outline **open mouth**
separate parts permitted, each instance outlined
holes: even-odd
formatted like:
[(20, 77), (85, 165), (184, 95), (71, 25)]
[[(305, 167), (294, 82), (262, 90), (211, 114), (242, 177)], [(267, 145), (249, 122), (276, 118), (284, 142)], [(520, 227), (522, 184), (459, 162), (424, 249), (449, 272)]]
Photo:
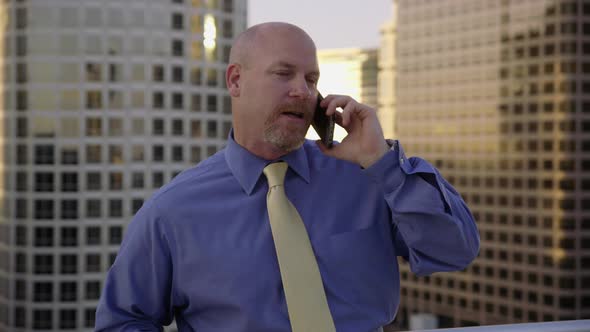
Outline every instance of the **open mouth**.
[(284, 112), (280, 115), (283, 115), (294, 118), (303, 119), (304, 117), (304, 113), (302, 112)]

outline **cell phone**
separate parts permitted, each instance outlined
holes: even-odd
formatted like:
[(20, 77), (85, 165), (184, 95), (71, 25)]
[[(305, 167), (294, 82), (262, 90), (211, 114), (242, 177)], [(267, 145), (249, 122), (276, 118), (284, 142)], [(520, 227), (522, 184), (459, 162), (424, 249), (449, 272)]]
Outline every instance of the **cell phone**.
[(327, 116), (326, 113), (327, 109), (320, 106), (320, 103), (323, 99), (322, 95), (318, 92), (317, 102), (312, 122), (312, 126), (319, 136), (324, 145), (331, 149), (333, 143), (333, 139), (335, 123), (335, 115)]

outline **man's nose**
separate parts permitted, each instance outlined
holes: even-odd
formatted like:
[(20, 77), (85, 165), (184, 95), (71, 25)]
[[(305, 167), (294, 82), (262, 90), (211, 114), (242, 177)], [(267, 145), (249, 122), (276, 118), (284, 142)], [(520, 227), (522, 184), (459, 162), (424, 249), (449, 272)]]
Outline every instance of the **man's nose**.
[(312, 90), (307, 81), (305, 78), (296, 78), (293, 80), (293, 84), (290, 91), (290, 96), (305, 99), (303, 98), (308, 98), (312, 95)]

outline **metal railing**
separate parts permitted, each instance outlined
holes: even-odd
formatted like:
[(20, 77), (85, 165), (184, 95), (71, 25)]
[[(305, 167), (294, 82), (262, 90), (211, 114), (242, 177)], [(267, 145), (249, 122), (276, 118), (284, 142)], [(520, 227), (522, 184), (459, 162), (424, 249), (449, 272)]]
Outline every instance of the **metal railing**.
[(427, 330), (414, 330), (412, 331), (431, 332), (590, 332), (590, 320), (574, 320), (572, 321), (559, 321), (555, 322), (533, 323), (483, 326), (458, 328), (441, 329)]

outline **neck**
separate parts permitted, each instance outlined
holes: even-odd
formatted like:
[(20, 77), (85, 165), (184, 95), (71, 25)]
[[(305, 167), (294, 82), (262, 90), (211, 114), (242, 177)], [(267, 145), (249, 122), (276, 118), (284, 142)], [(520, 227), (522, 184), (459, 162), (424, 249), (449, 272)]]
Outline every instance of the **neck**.
[(258, 157), (267, 160), (276, 160), (292, 151), (286, 151), (275, 146), (269, 142), (250, 139), (250, 140), (240, 136), (239, 134), (234, 131), (234, 141), (248, 151)]

